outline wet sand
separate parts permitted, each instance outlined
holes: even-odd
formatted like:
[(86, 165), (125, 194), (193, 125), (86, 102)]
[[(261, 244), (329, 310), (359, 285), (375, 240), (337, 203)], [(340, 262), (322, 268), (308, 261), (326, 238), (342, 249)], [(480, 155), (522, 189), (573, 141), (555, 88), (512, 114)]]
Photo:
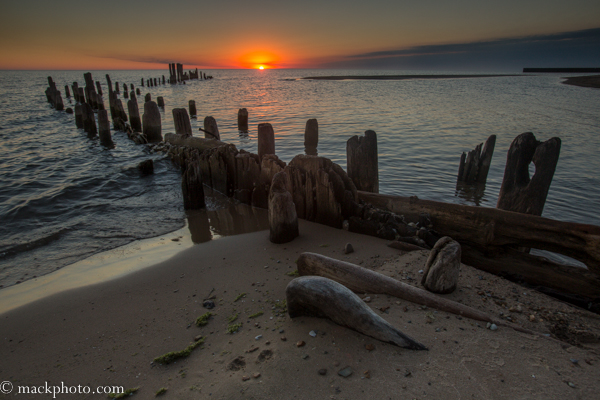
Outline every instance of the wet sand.
[(511, 74), (498, 74), (488, 75), (475, 74), (471, 75), (359, 75), (337, 76), (321, 76), (305, 77), (301, 79), (316, 80), (397, 80), (420, 79), (445, 79), (468, 78), (478, 78), (501, 77), (521, 76), (523, 75)]
[(584, 76), (568, 77), (564, 79), (567, 79), (561, 83), (575, 86), (595, 88), (600, 88), (600, 75), (592, 75), (590, 76)]
[[(151, 399), (160, 388), (167, 388), (164, 399), (306, 399), (386, 399), (390, 398), (501, 399), (595, 398), (600, 387), (598, 378), (600, 317), (557, 301), (494, 276), (463, 265), (458, 290), (446, 297), (497, 315), (509, 316), (523, 327), (546, 334), (553, 332), (566, 342), (553, 341), (503, 328), (493, 331), (481, 323), (384, 295), (359, 294), (371, 297), (370, 307), (394, 326), (428, 346), (429, 351), (411, 351), (383, 343), (323, 319), (306, 317), (289, 319), (282, 304), (298, 256), (307, 250), (361, 265), (417, 286), (428, 251), (405, 253), (387, 247), (388, 242), (300, 220), (300, 237), (282, 246), (268, 242), (268, 230), (226, 237), (189, 247), (161, 263), (107, 282), (62, 292), (0, 315), (0, 377), (17, 385), (61, 385), (116, 385), (139, 389), (134, 398)], [(199, 335), (206, 337), (205, 343), (186, 358), (166, 366), (153, 363), (154, 358), (186, 347)], [(199, 328), (193, 322), (208, 310), (201, 306), (205, 298), (214, 296), (215, 307), (207, 325)], [(229, 319), (236, 315), (241, 328), (237, 333), (228, 334)], [(106, 395), (68, 395), (56, 398), (106, 398)], [(352, 242), (356, 252), (344, 255), (343, 246)], [(337, 373), (348, 366), (353, 373), (346, 378)], [(40, 398), (38, 394), (18, 398)]]

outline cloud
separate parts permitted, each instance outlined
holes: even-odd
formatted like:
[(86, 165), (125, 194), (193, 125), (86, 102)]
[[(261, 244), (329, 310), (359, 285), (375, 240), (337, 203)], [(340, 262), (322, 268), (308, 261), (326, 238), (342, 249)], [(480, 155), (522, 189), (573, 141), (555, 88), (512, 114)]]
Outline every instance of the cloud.
[(519, 71), (526, 67), (600, 67), (600, 28), (579, 31), (486, 41), (449, 44), (418, 46), (409, 48), (353, 54), (328, 59), (314, 60), (318, 68), (364, 68), (452, 70), (506, 70)]
[(208, 66), (213, 63), (206, 63), (200, 60), (184, 59), (180, 57), (168, 57), (156, 56), (138, 55), (106, 54), (102, 55), (96, 54), (90, 54), (90, 56), (100, 58), (134, 62), (148, 64), (159, 64), (166, 65), (172, 63), (179, 63), (184, 64), (184, 68), (191, 68), (191, 66)]

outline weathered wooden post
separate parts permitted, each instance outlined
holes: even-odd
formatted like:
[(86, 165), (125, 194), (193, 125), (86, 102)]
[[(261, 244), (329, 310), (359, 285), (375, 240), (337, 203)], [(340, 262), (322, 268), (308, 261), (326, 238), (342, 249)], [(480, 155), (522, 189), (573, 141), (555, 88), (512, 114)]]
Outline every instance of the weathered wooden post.
[(139, 88), (136, 88), (136, 95), (141, 95), (141, 92)]
[(149, 93), (148, 92), (145, 96), (145, 102), (147, 102), (151, 101), (151, 94)]
[(290, 242), (295, 238), (299, 236), (298, 222), (298, 218), (295, 205), (291, 194), (288, 190), (291, 186), (288, 176), (285, 172), (281, 171), (274, 175), (270, 188), (268, 203), (268, 214), (270, 230), (270, 241), (278, 244)]
[(125, 124), (128, 120), (127, 115), (124, 110), (124, 108), (121, 99), (114, 99), (115, 118), (113, 119), (113, 123), (115, 130), (125, 131)]
[(130, 91), (134, 91), (134, 84), (130, 84)]
[(199, 209), (205, 207), (205, 202), (202, 177), (201, 176), (201, 169), (198, 161), (194, 160), (186, 163), (186, 168), (182, 178), (182, 193), (184, 201), (184, 209)]
[(95, 82), (96, 86), (97, 92), (100, 96), (103, 96), (103, 93), (100, 82), (98, 81)]
[(133, 94), (133, 90), (130, 99), (127, 104), (129, 113), (131, 128), (136, 132), (142, 132), (142, 126), (137, 99)]
[[(506, 165), (503, 180), (498, 199), (497, 208), (505, 210), (541, 216), (560, 154), (561, 141), (557, 136), (544, 142), (538, 141), (530, 131), (517, 136), (512, 142), (508, 152)], [(535, 174), (530, 178), (529, 173), (529, 166), (532, 161), (535, 166)]]
[(128, 99), (128, 89), (127, 84), (124, 83), (123, 86), (123, 94), (125, 99)]
[(161, 117), (159, 109), (157, 104), (153, 101), (147, 101), (144, 105), (144, 112), (142, 117), (143, 121), (143, 133), (146, 137), (149, 142), (155, 142), (162, 141), (163, 139), (161, 131)]
[(375, 131), (367, 130), (364, 136), (360, 137), (356, 135), (350, 138), (347, 142), (347, 163), (348, 175), (352, 180), (358, 190), (366, 191), (375, 193), (379, 192), (377, 139)]
[(468, 152), (468, 154), (462, 153), (460, 161), (457, 183), (464, 182), (462, 183), (471, 184), (478, 183), (485, 184), (491, 163), (496, 140), (496, 135), (492, 135), (488, 137), (482, 150), (482, 144), (477, 145), (474, 150)]
[(165, 104), (164, 102), (164, 98), (160, 96), (158, 97), (157, 98), (157, 105), (160, 107), (164, 108)]
[(75, 114), (75, 119), (76, 127), (80, 129), (84, 129), (83, 122), (83, 111), (81, 103), (77, 103), (74, 108)]
[(248, 124), (248, 112), (246, 108), (242, 108), (238, 110), (238, 130), (244, 133), (247, 133), (249, 129)]
[(317, 119), (309, 119), (306, 124), (305, 131), (305, 139), (304, 143), (305, 147), (317, 147), (318, 143), (318, 123)]
[(98, 114), (99, 136), (101, 144), (107, 147), (114, 147), (114, 143), (113, 143), (110, 131), (110, 123), (108, 117), (108, 112), (105, 110), (98, 110)]
[(118, 82), (115, 82), (115, 85), (114, 92), (118, 94), (120, 93), (119, 85)]
[(164, 75), (162, 75), (162, 84), (165, 85), (165, 82), (166, 80)]
[(78, 83), (77, 82), (73, 82), (73, 83), (71, 86), (71, 88), (73, 92), (73, 97), (76, 102), (80, 102), (79, 99)]
[(275, 154), (275, 144), (274, 131), (270, 123), (260, 123), (258, 126), (258, 155), (261, 160), (264, 155), (271, 154)]
[(154, 78), (154, 86), (157, 86), (157, 78)]
[(109, 95), (113, 92), (113, 88), (111, 79), (108, 73), (107, 75), (106, 73), (107, 87), (108, 85)]
[(98, 93), (96, 93), (95, 96), (97, 108), (99, 110), (104, 110), (105, 108), (103, 101), (103, 100), (102, 96)]
[(205, 138), (213, 138), (219, 140), (220, 140), (220, 136), (216, 120), (211, 116), (206, 116), (208, 117), (205, 117), (203, 125), (204, 125), (204, 129), (203, 130), (205, 134)]
[(194, 100), (189, 100), (189, 113), (191, 118), (196, 118), (197, 115), (196, 104)]
[(85, 93), (84, 92), (84, 88), (80, 87), (79, 86), (78, 91), (79, 96), (78, 94), (79, 101), (81, 104), (86, 103)]
[(70, 98), (71, 97), (69, 87), (68, 85), (65, 85), (65, 94), (66, 98)]
[(141, 78), (141, 86), (144, 87), (144, 78)]
[[(88, 103), (82, 103), (82, 110), (83, 128), (88, 134), (93, 135), (97, 134), (97, 129), (94, 112), (90, 104)], [(80, 89), (83, 90), (83, 88)]]
[(192, 137), (192, 130), (189, 117), (186, 108), (174, 108), (172, 111), (176, 134), (179, 134), (185, 137)]

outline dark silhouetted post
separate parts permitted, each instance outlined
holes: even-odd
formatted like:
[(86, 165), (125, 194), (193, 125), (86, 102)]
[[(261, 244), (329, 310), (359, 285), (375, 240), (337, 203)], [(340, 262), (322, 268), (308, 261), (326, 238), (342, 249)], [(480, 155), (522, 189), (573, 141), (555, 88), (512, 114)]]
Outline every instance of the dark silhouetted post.
[(316, 148), (318, 144), (318, 123), (317, 119), (309, 119), (306, 124), (305, 131), (305, 139), (304, 144), (306, 148)]
[(358, 190), (366, 191), (375, 193), (379, 193), (378, 166), (377, 137), (375, 132), (371, 130), (367, 130), (364, 136), (353, 136), (347, 142), (347, 163), (348, 175), (352, 180)]
[(160, 107), (164, 108), (165, 104), (164, 102), (164, 98), (160, 96), (158, 97), (157, 98), (157, 105)]
[(134, 95), (132, 90), (132, 93), (129, 99), (127, 104), (129, 113), (131, 128), (136, 132), (142, 132), (142, 126), (137, 99)]
[(184, 135), (182, 136), (187, 137), (192, 137), (192, 130), (189, 117), (186, 108), (174, 108), (172, 111), (176, 134)]
[(189, 113), (191, 118), (195, 118), (197, 115), (196, 104), (194, 100), (189, 100)]
[(248, 112), (246, 108), (240, 108), (238, 112), (238, 130), (242, 132), (247, 133), (249, 128), (248, 125)]
[(105, 110), (98, 110), (98, 116), (99, 136), (101, 144), (107, 147), (113, 147), (114, 145), (111, 135), (110, 130), (110, 123), (108, 117), (108, 112)]
[(163, 140), (161, 129), (161, 117), (160, 112), (158, 106), (155, 102), (151, 101), (147, 101), (144, 105), (144, 112), (142, 117), (143, 121), (143, 133), (146, 137), (149, 142), (157, 142)]
[[(94, 112), (90, 104), (86, 103), (82, 103), (82, 108), (83, 128), (88, 134), (93, 135), (97, 134), (97, 129)], [(83, 90), (83, 88), (80, 89)]]
[(213, 138), (219, 140), (220, 140), (220, 136), (216, 120), (211, 116), (207, 116), (204, 120), (204, 126), (205, 138)]
[(258, 126), (258, 155), (261, 160), (263, 156), (269, 154), (275, 154), (275, 146), (274, 131), (270, 123), (260, 123)]
[(74, 108), (75, 114), (75, 119), (76, 127), (80, 129), (84, 129), (83, 122), (83, 111), (81, 103), (77, 103)]

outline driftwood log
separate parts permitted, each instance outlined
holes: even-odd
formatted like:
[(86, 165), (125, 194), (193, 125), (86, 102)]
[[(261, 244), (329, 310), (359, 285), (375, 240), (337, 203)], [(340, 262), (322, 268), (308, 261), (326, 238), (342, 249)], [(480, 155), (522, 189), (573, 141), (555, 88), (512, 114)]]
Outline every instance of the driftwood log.
[(326, 317), (338, 324), (352, 329), (366, 335), (387, 343), (414, 350), (428, 350), (425, 346), (401, 332), (371, 310), (359, 297), (346, 287), (330, 279), (314, 276), (297, 278), (291, 281), (286, 288), (286, 300), (289, 314), (291, 318), (302, 316), (309, 316)]
[[(428, 214), (435, 229), (440, 235), (449, 236), (458, 241), (462, 247), (462, 263), (493, 273), (514, 273), (530, 284), (546, 286), (564, 292), (595, 299), (600, 297), (600, 227), (591, 225), (559, 221), (537, 216), (489, 208), (452, 204), (408, 197), (381, 195), (359, 191), (358, 195), (360, 199), (373, 205), (403, 215), (409, 221), (418, 221), (420, 215), (424, 213)], [(543, 258), (512, 250), (518, 246), (540, 249), (562, 254), (576, 259), (587, 265), (588, 269), (565, 266)]]
[(480, 321), (493, 323), (499, 326), (509, 327), (517, 331), (537, 335), (537, 333), (489, 315), (481, 311), (457, 302), (452, 301), (418, 288), (401, 282), (389, 277), (356, 265), (317, 254), (308, 252), (300, 255), (297, 263), (298, 271), (301, 276), (313, 275), (328, 278), (344, 285), (354, 292), (363, 293), (386, 294), (439, 310), (459, 315), (468, 318)]

